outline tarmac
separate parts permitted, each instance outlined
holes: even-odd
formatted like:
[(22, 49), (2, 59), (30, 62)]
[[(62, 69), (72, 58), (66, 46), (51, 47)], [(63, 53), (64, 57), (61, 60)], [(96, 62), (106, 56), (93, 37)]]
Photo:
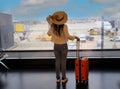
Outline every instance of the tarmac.
[[(26, 29), (27, 34), (24, 40), (20, 40), (20, 36), (19, 33), (15, 33), (15, 41), (14, 46), (13, 46), (7, 50), (52, 50), (53, 48), (53, 43), (51, 41), (47, 40), (43, 39), (45, 40), (36, 39), (39, 37), (43, 37), (47, 38), (48, 37), (47, 32), (49, 28), (48, 24), (47, 24), (43, 23), (45, 24), (30, 25), (27, 29), (27, 31)], [(92, 36), (94, 37), (94, 41), (86, 40), (86, 42), (81, 42), (80, 47), (82, 49), (101, 49), (102, 41), (103, 43), (103, 49), (119, 49), (120, 47), (120, 42), (114, 42), (110, 41), (110, 37), (106, 36), (103, 37), (103, 39), (105, 40), (101, 41), (102, 38), (101, 35), (90, 35), (89, 30), (94, 27), (94, 23), (93, 22), (89, 23), (85, 22), (87, 23), (81, 23), (67, 24), (68, 26), (69, 33), (72, 35), (81, 34), (87, 36)], [(69, 49), (76, 49), (76, 41), (70, 41), (69, 39), (68, 44)], [(120, 35), (120, 31), (118, 31), (118, 36)]]

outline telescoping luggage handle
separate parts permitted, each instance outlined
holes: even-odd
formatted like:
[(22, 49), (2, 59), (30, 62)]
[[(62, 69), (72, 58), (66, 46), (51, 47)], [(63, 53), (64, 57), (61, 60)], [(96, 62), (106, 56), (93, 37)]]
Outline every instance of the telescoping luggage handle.
[(80, 41), (77, 41), (76, 44), (76, 55), (77, 59), (81, 59), (79, 58), (80, 56), (79, 52), (80, 46)]

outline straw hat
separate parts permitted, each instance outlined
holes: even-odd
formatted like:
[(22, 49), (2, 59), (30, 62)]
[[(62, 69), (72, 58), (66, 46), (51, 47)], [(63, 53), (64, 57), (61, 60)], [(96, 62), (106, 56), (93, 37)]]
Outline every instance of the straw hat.
[(50, 15), (46, 18), (48, 22), (51, 18), (52, 23), (59, 25), (66, 23), (68, 18), (67, 19), (67, 14), (63, 11), (58, 11), (54, 13), (52, 14), (54, 15)]

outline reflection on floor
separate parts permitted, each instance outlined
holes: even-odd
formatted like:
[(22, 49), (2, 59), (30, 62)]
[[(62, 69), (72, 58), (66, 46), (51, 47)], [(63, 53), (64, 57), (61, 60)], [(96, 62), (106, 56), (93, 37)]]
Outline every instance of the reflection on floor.
[(113, 71), (115, 72), (111, 71), (90, 71), (89, 74), (89, 82), (88, 87), (81, 87), (83, 88), (79, 87), (80, 88), (76, 87), (75, 76), (74, 72), (72, 69), (71, 71), (67, 71), (67, 75), (69, 79), (67, 83), (63, 85), (64, 84), (56, 84), (55, 72), (53, 71), (15, 71), (4, 73), (0, 72), (0, 89), (120, 89), (120, 71)]

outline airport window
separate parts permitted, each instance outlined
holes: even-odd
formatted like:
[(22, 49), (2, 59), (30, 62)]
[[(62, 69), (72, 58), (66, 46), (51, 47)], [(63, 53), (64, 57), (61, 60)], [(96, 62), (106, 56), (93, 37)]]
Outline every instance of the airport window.
[[(1, 26), (1, 32), (3, 31), (4, 34), (1, 33), (1, 47), (3, 47), (3, 49), (1, 48), (2, 51), (4, 49), (9, 56), (9, 58), (21, 59), (42, 58), (50, 58), (48, 57), (54, 58), (53, 50), (53, 46), (54, 44), (50, 41), (50, 37), (47, 34), (47, 32), (49, 28), (49, 26), (46, 21), (22, 21), (20, 22), (12, 22), (12, 25), (7, 25), (10, 26), (9, 29), (11, 28), (11, 30), (5, 31), (7, 29), (5, 26)], [(119, 44), (120, 44), (119, 39), (120, 32), (119, 29), (119, 24), (115, 24), (114, 19), (110, 20), (110, 21), (103, 19), (98, 20), (94, 19), (82, 19), (83, 20), (79, 19), (75, 20), (69, 20), (67, 24), (68, 25), (69, 33), (72, 35), (76, 35), (81, 38), (80, 42), (81, 56), (96, 57), (120, 57), (119, 52), (120, 47)], [(68, 56), (68, 57), (72, 58), (76, 56), (75, 52), (76, 48), (76, 40), (70, 41), (69, 39), (68, 44), (69, 51)], [(12, 15), (8, 15), (8, 17), (10, 16)], [(10, 42), (6, 41), (9, 40)], [(11, 18), (10, 21), (12, 20)], [(112, 26), (115, 25), (114, 27)]]
[[(120, 22), (119, 11), (120, 10), (116, 9), (116, 14), (114, 10), (109, 10), (113, 7), (117, 7), (119, 4), (114, 1), (115, 2), (111, 8), (110, 9), (111, 3), (112, 2), (105, 2), (107, 3), (103, 4), (107, 6), (103, 6), (102, 1), (98, 2), (94, 0), (89, 0), (93, 2), (94, 3), (91, 3), (87, 0), (81, 2), (78, 0), (77, 1), (71, 0), (60, 0), (62, 1), (52, 0), (53, 1), (48, 0), (44, 1), (44, 0), (40, 1), (36, 0), (28, 0), (24, 1), (22, 0), (18, 0), (13, 3), (9, 3), (10, 5), (6, 7), (6, 3), (0, 1), (3, 5), (0, 10), (0, 50), (2, 51), (11, 52), (9, 51), (14, 52), (16, 56), (15, 57), (19, 56), (20, 59), (26, 52), (30, 56), (32, 52), (37, 53), (41, 52), (41, 53), (54, 51), (53, 50), (53, 46), (54, 44), (50, 41), (51, 39), (47, 34), (47, 32), (49, 28), (49, 26), (46, 20), (46, 17), (51, 14), (55, 11), (59, 10), (63, 10), (67, 12), (68, 16), (68, 20), (66, 24), (68, 25), (69, 34), (78, 36), (81, 40), (80, 41), (80, 50), (84, 51), (83, 52), (83, 55), (91, 55), (96, 56), (96, 55), (100, 56), (104, 54), (99, 53), (105, 51), (107, 51), (104, 55), (109, 56), (111, 56), (106, 53), (110, 52), (112, 55), (112, 52), (114, 53), (114, 51), (119, 51), (120, 47)], [(74, 39), (73, 41), (69, 40), (68, 43), (69, 52), (75, 52), (71, 55), (68, 56), (72, 57), (75, 53), (76, 47), (76, 42)], [(113, 54), (115, 57), (119, 57), (119, 52), (116, 53), (118, 54)], [(52, 55), (53, 58), (53, 54), (49, 53), (45, 55)], [(36, 53), (36, 57), (40, 57), (38, 55)], [(93, 52), (89, 51), (93, 49)], [(100, 51), (97, 53), (96, 50)], [(20, 52), (21, 53), (16, 53), (16, 52)], [(88, 50), (86, 54), (86, 50)]]
[[(114, 23), (110, 23), (112, 22), (112, 19), (110, 20), (104, 20), (102, 23), (102, 19), (98, 20), (96, 19), (79, 19), (75, 20), (69, 20), (67, 23), (70, 35), (76, 35), (81, 38), (80, 43), (81, 41), (80, 48), (83, 49), (117, 49), (115, 48), (119, 49), (120, 47), (120, 33), (118, 25), (115, 24), (115, 21)], [(50, 40), (50, 38), (47, 34), (48, 29), (49, 26), (46, 21), (26, 21), (22, 22), (13, 22), (14, 26), (14, 34), (13, 32), (14, 38), (14, 45), (7, 49), (10, 50), (52, 50), (53, 48), (53, 44)], [(73, 41), (69, 40), (68, 42), (68, 46), (70, 50), (75, 49), (76, 49), (76, 42), (74, 39)], [(117, 26), (112, 26), (112, 24), (114, 24)], [(114, 21), (114, 18), (113, 20)]]

